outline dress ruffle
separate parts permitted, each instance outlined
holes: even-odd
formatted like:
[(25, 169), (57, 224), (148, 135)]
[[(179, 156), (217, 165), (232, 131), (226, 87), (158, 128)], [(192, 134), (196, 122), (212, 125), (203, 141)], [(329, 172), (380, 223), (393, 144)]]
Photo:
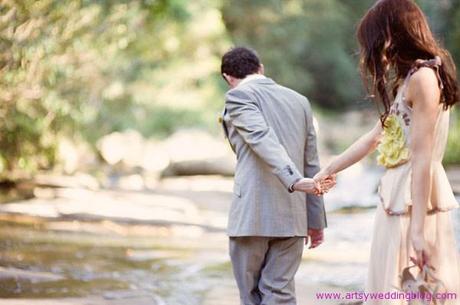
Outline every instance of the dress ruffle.
[[(391, 215), (400, 215), (408, 213), (409, 208), (412, 204), (411, 185), (412, 171), (411, 162), (409, 162), (394, 168), (387, 169), (381, 180), (379, 188), (379, 193), (382, 205), (386, 212)], [(450, 185), (444, 168), (441, 162), (432, 161), (432, 186), (431, 199), (428, 204), (428, 214), (434, 213), (440, 211), (446, 211), (459, 207)]]

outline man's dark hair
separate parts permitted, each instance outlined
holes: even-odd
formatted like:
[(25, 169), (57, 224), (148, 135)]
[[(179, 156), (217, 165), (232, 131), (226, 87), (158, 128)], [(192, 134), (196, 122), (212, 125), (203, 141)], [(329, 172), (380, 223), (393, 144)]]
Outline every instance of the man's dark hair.
[(261, 64), (259, 59), (255, 51), (245, 47), (236, 47), (231, 49), (223, 55), (222, 59), (221, 68), (221, 74), (226, 74), (234, 77), (240, 79), (244, 79), (246, 76), (257, 73), (259, 69)]

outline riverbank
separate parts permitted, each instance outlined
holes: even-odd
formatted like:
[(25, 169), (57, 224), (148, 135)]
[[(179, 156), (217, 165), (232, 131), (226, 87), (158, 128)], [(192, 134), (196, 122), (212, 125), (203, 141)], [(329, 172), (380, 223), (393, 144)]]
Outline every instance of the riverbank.
[[(53, 305), (125, 304), (136, 305), (238, 305), (238, 294), (231, 271), (225, 229), (232, 193), (232, 179), (217, 176), (169, 177), (159, 182), (153, 190), (140, 190), (104, 189), (94, 190), (66, 187), (38, 192), (38, 198), (0, 205), (0, 267), (0, 296), (4, 305), (22, 305), (33, 300), (34, 304)], [(339, 305), (340, 301), (318, 301), (315, 293), (326, 292), (347, 292), (362, 290), (366, 275), (366, 268), (372, 232), (375, 200), (372, 189), (379, 173), (358, 166), (341, 175), (337, 188), (326, 197), (329, 227), (326, 231), (326, 242), (317, 249), (305, 251), (297, 277), (298, 304)], [(367, 187), (349, 193), (350, 184), (367, 180)]]
[[(238, 292), (231, 272), (225, 232), (226, 218), (231, 199), (232, 179), (219, 177), (167, 178), (152, 191), (97, 190), (63, 188), (53, 191), (53, 198), (42, 197), (0, 205), (0, 264), (4, 269), (0, 271), (0, 295), (5, 304), (28, 304), (31, 299), (37, 304), (67, 304), (75, 305), (97, 304), (164, 305), (238, 305)], [(326, 267), (324, 257), (332, 257), (335, 249), (323, 248), (323, 254), (318, 250), (305, 252), (304, 262), (299, 271), (297, 289), (300, 303), (311, 303), (315, 301), (314, 293), (324, 291), (347, 291), (317, 274), (311, 277), (312, 268), (322, 268), (316, 272), (323, 272)], [(324, 302), (320, 304), (337, 304)]]
[(32, 304), (37, 305), (126, 305), (128, 301), (129, 304), (138, 305), (157, 305), (151, 297), (147, 296), (134, 296), (132, 297), (119, 299), (119, 300), (106, 299), (102, 297), (73, 298), (51, 299), (20, 299), (22, 300), (14, 299), (2, 299), (1, 304), (4, 305), (28, 305)]

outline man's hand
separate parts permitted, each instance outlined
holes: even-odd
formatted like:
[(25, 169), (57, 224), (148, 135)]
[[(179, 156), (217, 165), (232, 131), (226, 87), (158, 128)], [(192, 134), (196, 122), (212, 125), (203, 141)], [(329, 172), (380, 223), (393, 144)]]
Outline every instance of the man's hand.
[(317, 247), (324, 242), (324, 233), (322, 229), (308, 229), (308, 235), (306, 239), (306, 244), (308, 244), (309, 239), (311, 242), (309, 248), (310, 249), (316, 248)]
[(295, 183), (292, 190), (297, 191), (318, 195), (322, 192), (320, 183), (319, 183), (313, 179), (309, 178), (304, 178)]

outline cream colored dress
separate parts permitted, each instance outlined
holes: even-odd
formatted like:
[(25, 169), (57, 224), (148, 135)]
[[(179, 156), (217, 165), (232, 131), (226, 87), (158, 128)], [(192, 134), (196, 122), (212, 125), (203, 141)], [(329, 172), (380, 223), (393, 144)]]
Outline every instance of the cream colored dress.
[[(410, 150), (412, 110), (405, 101), (404, 94), (409, 78), (418, 68), (413, 68), (399, 90), (391, 109), (390, 114), (402, 129), (402, 137), (408, 154), (403, 155), (399, 163), (388, 168), (381, 180), (379, 191), (381, 202), (377, 209), (370, 258), (366, 292), (396, 292), (400, 286), (400, 276), (403, 269), (411, 265), (410, 256), (414, 256), (409, 236), (411, 196), (411, 171)], [(448, 291), (457, 293), (457, 300), (446, 301), (446, 305), (460, 305), (460, 265), (459, 254), (456, 246), (451, 211), (458, 206), (441, 161), (442, 161), (447, 141), (449, 124), (449, 111), (445, 111), (440, 104), (439, 116), (436, 125), (434, 150), (432, 162), (432, 193), (425, 225), (425, 238), (429, 248), (431, 265), (436, 269), (435, 274), (445, 284)], [(368, 300), (365, 305), (404, 305), (409, 303), (404, 300)], [(431, 67), (436, 73), (440, 63), (438, 57), (436, 60), (426, 61), (419, 65)]]

